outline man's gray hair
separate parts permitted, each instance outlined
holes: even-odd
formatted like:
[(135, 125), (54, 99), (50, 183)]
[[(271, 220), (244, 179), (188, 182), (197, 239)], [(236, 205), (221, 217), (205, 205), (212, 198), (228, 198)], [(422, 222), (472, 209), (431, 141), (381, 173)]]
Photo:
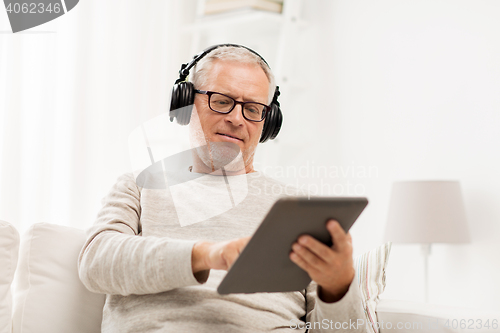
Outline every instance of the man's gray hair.
[(225, 60), (236, 61), (249, 64), (255, 64), (261, 66), (269, 81), (269, 95), (268, 104), (270, 104), (274, 96), (276, 85), (274, 76), (268, 65), (257, 55), (243, 47), (226, 46), (222, 46), (213, 50), (204, 57), (195, 65), (190, 74), (189, 79), (193, 84), (197, 88), (206, 84), (208, 80), (208, 74), (210, 71), (215, 60)]

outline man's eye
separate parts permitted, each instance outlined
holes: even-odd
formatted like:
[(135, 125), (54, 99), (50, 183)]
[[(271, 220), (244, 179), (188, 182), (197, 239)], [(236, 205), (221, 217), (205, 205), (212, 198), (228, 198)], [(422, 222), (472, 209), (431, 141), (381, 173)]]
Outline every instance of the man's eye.
[(245, 108), (247, 112), (249, 112), (253, 114), (259, 114), (261, 113), (259, 109), (257, 107), (253, 106), (246, 106), (246, 108)]
[(230, 101), (228, 100), (218, 100), (214, 102), (220, 105), (226, 105), (230, 104)]

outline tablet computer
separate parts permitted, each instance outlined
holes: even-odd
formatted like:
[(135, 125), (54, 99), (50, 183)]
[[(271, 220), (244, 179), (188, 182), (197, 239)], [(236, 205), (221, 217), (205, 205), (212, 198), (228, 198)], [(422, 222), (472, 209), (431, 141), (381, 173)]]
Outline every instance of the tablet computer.
[(365, 197), (321, 197), (317, 198), (299, 197), (292, 197), (279, 199), (273, 206), (244, 249), (229, 270), (217, 289), (220, 294), (239, 293), (272, 292), (279, 292), (298, 291), (306, 288), (311, 281), (307, 273), (288, 258), (292, 245), (300, 235), (308, 234), (331, 247), (332, 243), (330, 234), (326, 227), (326, 222), (331, 219), (337, 220), (343, 228), (347, 232), (367, 205), (368, 201)]

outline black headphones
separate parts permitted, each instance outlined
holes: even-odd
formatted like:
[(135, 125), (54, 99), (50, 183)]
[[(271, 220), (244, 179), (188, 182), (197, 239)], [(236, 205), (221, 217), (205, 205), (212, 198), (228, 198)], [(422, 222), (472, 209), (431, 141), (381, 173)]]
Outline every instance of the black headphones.
[[(179, 78), (176, 80), (171, 93), (171, 102), (169, 115), (171, 123), (175, 117), (180, 125), (187, 125), (190, 121), (195, 94), (195, 90), (194, 85), (186, 80), (189, 74), (190, 69), (196, 65), (200, 60), (213, 50), (224, 46), (239, 47), (244, 48), (256, 55), (269, 67), (265, 59), (256, 52), (249, 48), (241, 45), (233, 44), (219, 44), (207, 48), (200, 53), (194, 56), (191, 62), (181, 65), (179, 72)], [(265, 142), (270, 139), (274, 139), (278, 134), (281, 127), (283, 118), (278, 99), (280, 93), (277, 85), (275, 91), (271, 105), (271, 110), (266, 116), (260, 140), (261, 143)]]

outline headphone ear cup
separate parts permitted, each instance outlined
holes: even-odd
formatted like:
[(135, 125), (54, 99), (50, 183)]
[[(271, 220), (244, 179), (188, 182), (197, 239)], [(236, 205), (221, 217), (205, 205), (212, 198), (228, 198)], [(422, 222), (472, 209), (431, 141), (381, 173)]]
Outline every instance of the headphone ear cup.
[(271, 124), (272, 120), (271, 121), (272, 116), (272, 112), (271, 110), (267, 116), (266, 114), (266, 117), (264, 121), (264, 124), (259, 142), (262, 143), (266, 142), (269, 138), (268, 136), (270, 124)]
[(173, 119), (177, 117), (177, 113), (179, 97), (178, 95), (179, 89), (179, 84), (174, 84), (173, 88), (172, 86), (171, 96), (171, 100), (169, 114), (171, 123), (173, 120)]
[(280, 108), (276, 103), (271, 103), (271, 110), (266, 117), (261, 136), (259, 143), (263, 143), (271, 139), (271, 140), (275, 138), (278, 134), (282, 124), (282, 114)]
[(283, 116), (279, 105), (273, 103), (272, 106), (274, 117), (275, 115), (274, 125), (270, 132), (270, 139), (273, 140), (276, 138), (279, 132), (282, 125), (283, 120)]
[(175, 84), (172, 90), (171, 98), (170, 113), (170, 119), (172, 122), (175, 117), (178, 124), (183, 125), (189, 124), (192, 112), (194, 100), (195, 93), (194, 89), (194, 85), (190, 82), (180, 82), (182, 83)]

